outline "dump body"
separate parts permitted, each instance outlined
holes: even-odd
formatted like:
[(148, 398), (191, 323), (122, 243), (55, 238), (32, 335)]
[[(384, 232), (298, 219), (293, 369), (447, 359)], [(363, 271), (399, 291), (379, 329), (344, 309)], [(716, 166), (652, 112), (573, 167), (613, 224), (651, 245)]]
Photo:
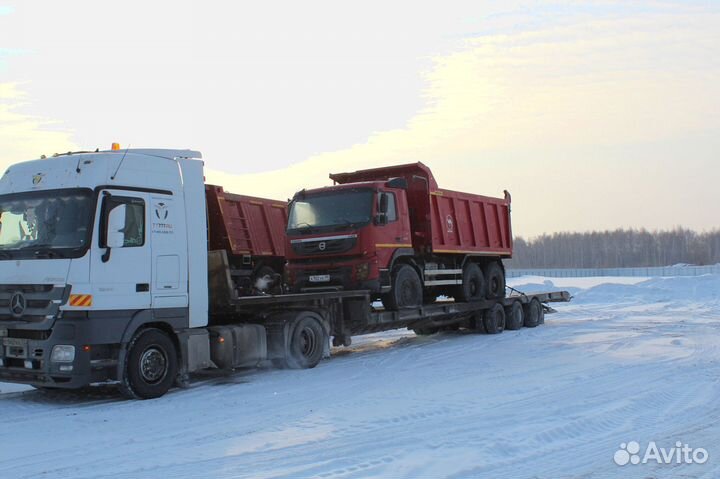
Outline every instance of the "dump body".
[(206, 195), (208, 210), (209, 232), (209, 244), (211, 250), (225, 249), (230, 255), (261, 257), (284, 257), (286, 238), (285, 227), (287, 220), (287, 205), (281, 201), (228, 193), (220, 186), (206, 185)]
[(448, 190), (439, 188), (429, 168), (423, 164), (419, 163), (364, 170), (351, 173), (331, 174), (330, 178), (339, 184), (343, 184), (372, 181), (388, 181), (394, 178), (403, 178), (407, 184), (407, 203), (412, 233), (412, 245), (418, 254), (426, 253), (449, 254), (490, 254), (502, 257), (512, 257), (512, 236), (510, 220), (510, 196), (506, 191), (505, 198), (496, 198)]

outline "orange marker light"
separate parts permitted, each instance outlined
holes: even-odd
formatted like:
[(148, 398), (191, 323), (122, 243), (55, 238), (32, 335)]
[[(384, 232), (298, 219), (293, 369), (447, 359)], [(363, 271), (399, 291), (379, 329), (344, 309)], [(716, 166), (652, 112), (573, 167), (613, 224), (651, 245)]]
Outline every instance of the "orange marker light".
[(112, 151), (116, 151), (120, 150), (120, 144), (118, 143), (112, 143), (111, 148)]
[(83, 351), (88, 352), (91, 350), (91, 346), (89, 345), (84, 345), (83, 347)]

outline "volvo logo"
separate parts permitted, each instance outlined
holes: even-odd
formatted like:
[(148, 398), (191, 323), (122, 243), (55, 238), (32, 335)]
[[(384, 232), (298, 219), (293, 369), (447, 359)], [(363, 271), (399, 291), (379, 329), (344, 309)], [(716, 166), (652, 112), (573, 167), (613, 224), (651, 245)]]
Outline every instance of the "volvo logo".
[(318, 248), (320, 251), (324, 251), (326, 248), (326, 242), (323, 241), (318, 244)]
[(10, 302), (10, 311), (12, 315), (16, 318), (20, 318), (25, 311), (27, 304), (25, 297), (21, 292), (17, 292), (12, 295)]

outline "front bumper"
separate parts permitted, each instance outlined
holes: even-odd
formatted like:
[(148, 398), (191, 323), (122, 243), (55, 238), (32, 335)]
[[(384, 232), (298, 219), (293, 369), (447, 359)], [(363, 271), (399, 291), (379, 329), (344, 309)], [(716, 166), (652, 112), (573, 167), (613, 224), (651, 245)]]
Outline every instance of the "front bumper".
[[(57, 320), (52, 330), (36, 330), (22, 329), (22, 325), (15, 324), (6, 329), (6, 325), (0, 323), (0, 327), (3, 337), (0, 337), (0, 358), (2, 362), (0, 369), (0, 381), (21, 383), (38, 386), (73, 389), (96, 383), (115, 379), (117, 362), (111, 358), (111, 348), (104, 346), (95, 346), (91, 344), (90, 335), (93, 326), (87, 318), (82, 320)], [(73, 362), (51, 362), (52, 349), (57, 345), (70, 345), (75, 347), (75, 356)]]
[[(376, 263), (364, 261), (349, 263), (305, 263), (289, 264), (287, 268), (290, 279), (292, 292), (330, 291), (341, 290), (368, 290), (374, 293), (380, 292), (380, 282)], [(358, 279), (357, 270), (359, 264), (368, 266), (366, 278)], [(311, 279), (323, 278), (327, 280), (315, 281)]]

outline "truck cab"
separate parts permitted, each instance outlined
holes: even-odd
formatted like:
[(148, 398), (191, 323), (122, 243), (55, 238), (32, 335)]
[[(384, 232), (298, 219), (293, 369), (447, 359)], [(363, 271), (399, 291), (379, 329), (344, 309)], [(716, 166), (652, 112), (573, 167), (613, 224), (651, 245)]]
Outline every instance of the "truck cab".
[(289, 281), (297, 292), (318, 290), (365, 289), (378, 293), (389, 287), (386, 266), (398, 249), (413, 250), (405, 189), (384, 181), (354, 183), (298, 192), (291, 203), (288, 224), (289, 247), (287, 248)]
[[(186, 339), (195, 333), (191, 328), (208, 325), (207, 253), (207, 229), (201, 153), (188, 150), (115, 150), (72, 153), (12, 165), (0, 179), (0, 375), (0, 380), (21, 381), (40, 387), (74, 387), (123, 377), (123, 358), (131, 341), (138, 340), (137, 332), (144, 329), (167, 333), (166, 338)], [(149, 383), (174, 381), (174, 371), (158, 368), (169, 361), (160, 347), (147, 349), (144, 369), (138, 372)]]

